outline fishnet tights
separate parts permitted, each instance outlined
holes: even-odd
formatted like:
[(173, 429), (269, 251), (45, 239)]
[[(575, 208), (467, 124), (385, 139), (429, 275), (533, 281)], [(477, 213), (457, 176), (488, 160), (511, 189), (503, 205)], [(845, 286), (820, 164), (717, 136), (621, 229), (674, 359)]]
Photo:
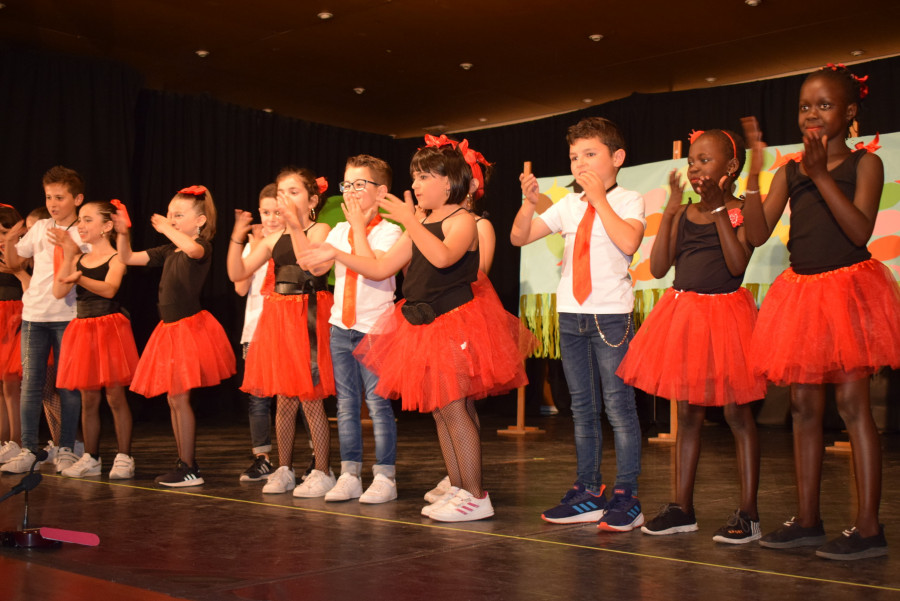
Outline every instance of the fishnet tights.
[(452, 485), (462, 488), (478, 497), (483, 496), (481, 452), (479, 425), (473, 400), (457, 400), (433, 412), (442, 453)]
[(302, 405), (303, 411), (301, 416), (304, 428), (311, 441), (316, 464), (314, 468), (328, 474), (330, 457), (330, 426), (325, 413), (322, 400), (308, 401), (302, 403), (295, 397), (286, 397), (279, 395), (277, 399), (276, 416), (276, 436), (280, 466), (292, 466), (298, 408)]

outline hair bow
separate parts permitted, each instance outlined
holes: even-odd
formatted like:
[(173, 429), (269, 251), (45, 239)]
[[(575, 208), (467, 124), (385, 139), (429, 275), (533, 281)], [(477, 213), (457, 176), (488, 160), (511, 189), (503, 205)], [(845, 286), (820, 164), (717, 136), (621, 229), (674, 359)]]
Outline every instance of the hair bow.
[(179, 194), (184, 194), (196, 196), (201, 196), (205, 195), (208, 191), (206, 187), (201, 185), (193, 185), (179, 190)]
[(319, 194), (323, 194), (328, 188), (328, 183), (326, 177), (318, 177), (315, 181)]
[(7, 208), (12, 209), (15, 208), (10, 205), (2, 203), (0, 203), (0, 208)]
[(476, 200), (484, 195), (484, 184), (485, 184), (483, 172), (480, 165), (491, 166), (491, 163), (486, 160), (481, 153), (469, 147), (468, 139), (464, 139), (457, 147), (472, 171), (473, 177), (478, 180), (479, 184), (478, 189), (474, 192), (473, 196)]
[(692, 129), (691, 133), (689, 135), (689, 142), (692, 144), (702, 135), (705, 133), (705, 130), (694, 130)]
[(855, 149), (864, 149), (868, 152), (873, 153), (882, 147), (879, 143), (879, 133), (876, 133), (875, 137), (869, 144), (865, 144), (861, 141), (855, 144)]
[(426, 143), (426, 147), (431, 147), (440, 148), (447, 145), (457, 148), (458, 143), (456, 141), (449, 139), (444, 133), (437, 137), (427, 133), (424, 137)]
[(132, 223), (130, 219), (129, 215), (125, 206), (119, 199), (113, 199), (109, 202), (116, 208), (116, 214), (122, 218), (125, 224), (128, 228), (132, 228)]

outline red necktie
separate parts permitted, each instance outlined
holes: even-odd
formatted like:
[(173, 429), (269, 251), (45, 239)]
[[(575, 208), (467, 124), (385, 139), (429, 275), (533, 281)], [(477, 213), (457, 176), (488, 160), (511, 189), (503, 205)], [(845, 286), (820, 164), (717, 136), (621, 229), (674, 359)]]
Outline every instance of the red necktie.
[[(342, 306), (342, 322), (349, 330), (356, 322), (356, 302), (358, 274), (347, 267), (345, 276)], [(377, 213), (367, 226), (366, 231), (366, 237), (371, 231), (382, 219)], [(352, 227), (348, 233), (348, 237), (351, 250), (351, 254), (355, 254), (355, 248)]]
[(590, 240), (596, 210), (588, 202), (586, 211), (578, 226), (574, 243), (573, 262), (573, 294), (579, 304), (583, 304), (590, 295), (592, 289), (590, 259)]
[(64, 252), (62, 246), (58, 245), (54, 247), (53, 264), (53, 273), (55, 278), (63, 262), (64, 258)]

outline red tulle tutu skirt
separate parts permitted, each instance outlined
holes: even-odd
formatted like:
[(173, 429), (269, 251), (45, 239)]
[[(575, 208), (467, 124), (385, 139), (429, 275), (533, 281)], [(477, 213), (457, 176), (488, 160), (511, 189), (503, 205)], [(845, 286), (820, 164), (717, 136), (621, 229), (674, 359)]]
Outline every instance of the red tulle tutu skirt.
[(171, 323), (160, 322), (154, 330), (141, 356), (131, 384), (131, 390), (146, 397), (151, 397), (166, 393), (181, 394), (197, 388), (215, 385), (236, 373), (236, 360), (230, 343), (222, 327), (209, 312), (203, 310), (196, 314)]
[(126, 386), (131, 383), (139, 358), (130, 323), (127, 317), (120, 312), (108, 315), (89, 318), (78, 318), (71, 321), (63, 334), (57, 372), (57, 387), (72, 390), (97, 390), (109, 386)]
[(879, 261), (872, 259), (854, 265), (815, 275), (799, 275), (789, 268), (778, 276), (766, 295), (752, 341), (750, 359), (755, 371), (776, 384), (810, 384), (847, 382), (869, 376), (882, 366), (900, 367), (900, 288), (888, 269)]
[(22, 307), (22, 302), (18, 300), (0, 301), (0, 380), (20, 380), (22, 376), (22, 368), (20, 350), (21, 345), (20, 338)]
[(658, 302), (633, 339), (617, 373), (625, 382), (649, 393), (669, 400), (686, 401), (694, 405), (719, 406), (730, 404), (744, 404), (765, 397), (766, 379), (754, 375), (747, 359), (757, 311), (752, 295), (743, 287), (732, 293), (708, 295), (669, 289)]
[(319, 381), (314, 385), (312, 376), (308, 316), (308, 305), (309, 295), (283, 295), (272, 293), (264, 298), (264, 304), (255, 333), (247, 354), (244, 380), (241, 390), (260, 397), (279, 395), (298, 398), (302, 401), (321, 399), (336, 394), (330, 351), (330, 326), (328, 322), (333, 304), (333, 293), (319, 290), (316, 294), (316, 344)]
[(402, 398), (402, 409), (429, 412), (461, 399), (477, 399), (501, 393), (527, 384), (523, 362), (534, 347), (534, 338), (518, 318), (505, 311), (488, 279), (479, 272), (479, 279), (472, 287), (475, 296), (473, 300), (449, 312), (439, 316), (430, 324), (413, 326), (405, 319), (400, 310), (405, 301), (398, 302), (393, 309), (385, 313), (353, 353), (367, 368), (380, 378), (375, 392), (386, 398)]

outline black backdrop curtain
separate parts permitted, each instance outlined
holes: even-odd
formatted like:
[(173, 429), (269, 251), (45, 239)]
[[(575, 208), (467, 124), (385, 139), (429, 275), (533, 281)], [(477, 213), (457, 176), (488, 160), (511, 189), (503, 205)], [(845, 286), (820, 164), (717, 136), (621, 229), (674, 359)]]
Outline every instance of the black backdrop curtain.
[[(255, 209), (258, 192), (286, 164), (309, 167), (330, 181), (329, 195), (336, 194), (346, 157), (365, 152), (388, 160), (395, 172), (393, 192), (399, 195), (409, 186), (408, 163), (422, 139), (399, 139), (311, 123), (227, 104), (211, 98), (142, 89), (140, 76), (129, 68), (110, 62), (0, 48), (0, 146), (2, 150), (0, 200), (27, 212), (43, 203), (40, 175), (52, 165), (63, 164), (79, 171), (87, 181), (87, 198), (122, 198), (129, 206), (135, 223), (134, 245), (138, 250), (165, 242), (150, 226), (148, 217), (155, 212), (164, 213), (173, 193), (183, 186), (202, 183), (212, 190), (219, 214), (213, 268), (204, 290), (204, 303), (225, 326), (236, 346), (239, 338), (243, 303), (234, 293), (225, 273), (224, 259), (235, 208)], [(604, 116), (620, 124), (628, 144), (626, 165), (669, 159), (673, 139), (685, 140), (691, 129), (725, 128), (740, 131), (740, 117), (753, 114), (760, 119), (767, 143), (775, 145), (799, 141), (795, 108), (802, 75), (729, 86), (659, 94), (639, 94), (572, 113), (525, 123), (458, 134), (497, 165), (484, 199), (499, 236), (491, 279), (508, 309), (517, 312), (519, 251), (508, 243), (508, 232), (521, 200), (518, 179), (523, 161), (532, 161), (538, 176), (569, 173), (566, 129), (584, 116)], [(865, 100), (860, 120), (862, 134), (900, 131), (900, 117), (891, 100), (900, 92), (900, 57), (854, 65), (854, 72), (870, 75), (871, 97)], [(123, 290), (126, 305), (131, 308), (136, 338), (142, 347), (157, 319), (155, 307), (158, 269), (131, 269)], [(234, 381), (206, 393), (237, 399)]]

